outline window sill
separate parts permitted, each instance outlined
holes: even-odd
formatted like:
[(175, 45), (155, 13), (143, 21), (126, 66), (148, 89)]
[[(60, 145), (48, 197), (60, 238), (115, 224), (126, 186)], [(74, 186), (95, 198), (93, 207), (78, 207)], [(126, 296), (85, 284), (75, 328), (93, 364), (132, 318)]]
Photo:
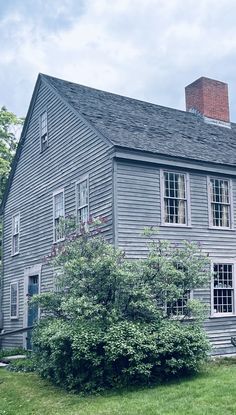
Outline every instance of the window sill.
[(62, 239), (55, 241), (53, 241), (53, 244), (56, 245), (57, 244), (65, 241), (65, 238), (62, 238)]
[(162, 223), (158, 226), (163, 227), (179, 228), (192, 228), (192, 226), (191, 225), (183, 224), (176, 224)]
[(220, 313), (218, 314), (211, 315), (210, 314), (209, 319), (216, 319), (223, 318), (236, 317), (236, 314), (234, 313), (223, 313), (225, 314)]
[(194, 319), (194, 317), (188, 316), (180, 315), (178, 316), (172, 316), (171, 315), (170, 320), (175, 321), (193, 321)]
[(17, 256), (21, 253), (19, 252), (13, 254), (12, 252), (11, 257), (13, 257)]
[(229, 228), (230, 227), (219, 227), (209, 226), (208, 229), (211, 230), (227, 231), (234, 231), (234, 228), (233, 227)]
[(40, 152), (40, 154), (42, 154), (46, 152), (49, 148), (49, 147), (48, 145), (45, 149), (41, 149)]

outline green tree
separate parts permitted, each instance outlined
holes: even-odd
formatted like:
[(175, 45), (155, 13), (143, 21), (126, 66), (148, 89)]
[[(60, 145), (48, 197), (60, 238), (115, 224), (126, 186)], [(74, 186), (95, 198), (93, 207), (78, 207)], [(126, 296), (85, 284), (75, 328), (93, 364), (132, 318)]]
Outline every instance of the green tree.
[(202, 253), (198, 245), (186, 242), (182, 247), (175, 247), (166, 242), (151, 240), (148, 246), (149, 251), (147, 259), (134, 261), (126, 259), (124, 253), (105, 241), (96, 229), (82, 234), (75, 231), (66, 238), (66, 242), (58, 246), (54, 245), (50, 259), (57, 274), (56, 282), (57, 290), (34, 297), (32, 301), (40, 305), (43, 317), (39, 323), (34, 334), (34, 347), (38, 371), (42, 376), (50, 378), (54, 383), (70, 389), (90, 390), (134, 383), (146, 383), (172, 375), (193, 372), (198, 369), (200, 364), (207, 356), (208, 344), (199, 319), (200, 303), (187, 301), (180, 319), (185, 319), (191, 310), (192, 319), (188, 319), (188, 324), (183, 324), (178, 317), (168, 313), (168, 303), (170, 309), (189, 290), (208, 284), (210, 276), (208, 257)]
[[(15, 153), (18, 141), (19, 134), (23, 123), (23, 118), (17, 117), (14, 113), (10, 112), (3, 106), (0, 110), (0, 204), (1, 204), (11, 166), (11, 163)], [(0, 261), (1, 259), (1, 249), (2, 227), (2, 222), (0, 217)]]
[(15, 153), (17, 145), (19, 133), (19, 127), (21, 127), (23, 123), (23, 118), (17, 117), (14, 113), (10, 112), (3, 106), (0, 110), (0, 203), (4, 192), (7, 179), (9, 174), (11, 163)]

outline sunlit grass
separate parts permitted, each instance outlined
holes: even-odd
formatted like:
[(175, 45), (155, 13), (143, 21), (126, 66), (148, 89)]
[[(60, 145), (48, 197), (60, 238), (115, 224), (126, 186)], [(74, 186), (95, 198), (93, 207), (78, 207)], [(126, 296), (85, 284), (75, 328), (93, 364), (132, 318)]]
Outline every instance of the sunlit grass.
[(85, 397), (68, 393), (54, 387), (42, 380), (35, 374), (29, 374), (9, 372), (5, 369), (0, 369), (0, 415), (73, 415), (189, 415), (221, 415), (236, 414), (236, 365), (227, 363), (210, 365), (203, 373), (191, 379), (174, 382), (157, 387), (105, 393), (99, 396), (89, 396)]

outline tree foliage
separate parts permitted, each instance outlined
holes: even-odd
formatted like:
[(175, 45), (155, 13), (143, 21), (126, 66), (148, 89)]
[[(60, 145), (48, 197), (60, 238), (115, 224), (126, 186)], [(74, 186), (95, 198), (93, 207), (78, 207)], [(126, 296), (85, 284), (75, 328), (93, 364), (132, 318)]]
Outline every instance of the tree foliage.
[(170, 376), (195, 371), (206, 357), (209, 346), (201, 326), (202, 308), (195, 300), (194, 305), (189, 301), (180, 319), (188, 318), (191, 310), (191, 317), (186, 324), (167, 313), (167, 303), (175, 303), (186, 291), (206, 284), (210, 277), (208, 260), (197, 245), (187, 242), (181, 247), (173, 246), (168, 243), (152, 239), (148, 245), (148, 257), (142, 260), (127, 260), (123, 252), (106, 242), (100, 234), (92, 233), (72, 234), (63, 245), (53, 248), (51, 259), (57, 274), (57, 291), (39, 295), (32, 300), (39, 304), (43, 312), (43, 317), (39, 323), (34, 335), (34, 347), (38, 370), (42, 376), (50, 378), (53, 382), (69, 389), (90, 390), (134, 383), (147, 383)]
[[(0, 205), (5, 190), (6, 184), (10, 170), (12, 160), (14, 156), (16, 149), (18, 140), (19, 132), (23, 123), (23, 118), (17, 117), (14, 113), (10, 112), (3, 106), (0, 110)], [(1, 259), (1, 248), (2, 226), (1, 217), (0, 219), (0, 261)]]
[(13, 113), (8, 111), (5, 106), (0, 109), (0, 202), (1, 202), (10, 168), (13, 156), (14, 156), (18, 140), (17, 134), (19, 131), (18, 127), (22, 126), (23, 119), (18, 117)]

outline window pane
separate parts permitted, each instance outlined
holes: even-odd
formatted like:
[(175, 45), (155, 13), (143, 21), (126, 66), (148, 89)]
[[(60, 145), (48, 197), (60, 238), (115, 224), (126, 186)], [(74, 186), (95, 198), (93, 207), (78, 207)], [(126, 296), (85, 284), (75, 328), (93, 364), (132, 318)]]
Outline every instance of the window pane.
[(19, 249), (19, 235), (17, 234), (13, 236), (13, 254), (18, 253)]
[(88, 206), (85, 207), (80, 209), (79, 208), (78, 215), (79, 213), (78, 217), (79, 223), (83, 223), (85, 224), (87, 223), (89, 218), (88, 217)]
[(185, 224), (186, 222), (186, 201), (184, 200), (172, 199), (168, 198), (170, 199), (165, 199), (165, 223), (181, 224)]
[(64, 197), (63, 192), (60, 193), (54, 196), (55, 216), (55, 218), (63, 217), (64, 215)]
[(64, 238), (64, 224), (62, 220), (61, 219), (63, 218), (56, 218), (55, 221), (55, 225), (54, 223), (55, 229), (55, 241), (58, 241)]
[(88, 181), (86, 180), (78, 184), (78, 204), (80, 208), (82, 206), (88, 204)]
[(43, 136), (47, 134), (47, 115), (46, 110), (41, 116), (41, 136)]

